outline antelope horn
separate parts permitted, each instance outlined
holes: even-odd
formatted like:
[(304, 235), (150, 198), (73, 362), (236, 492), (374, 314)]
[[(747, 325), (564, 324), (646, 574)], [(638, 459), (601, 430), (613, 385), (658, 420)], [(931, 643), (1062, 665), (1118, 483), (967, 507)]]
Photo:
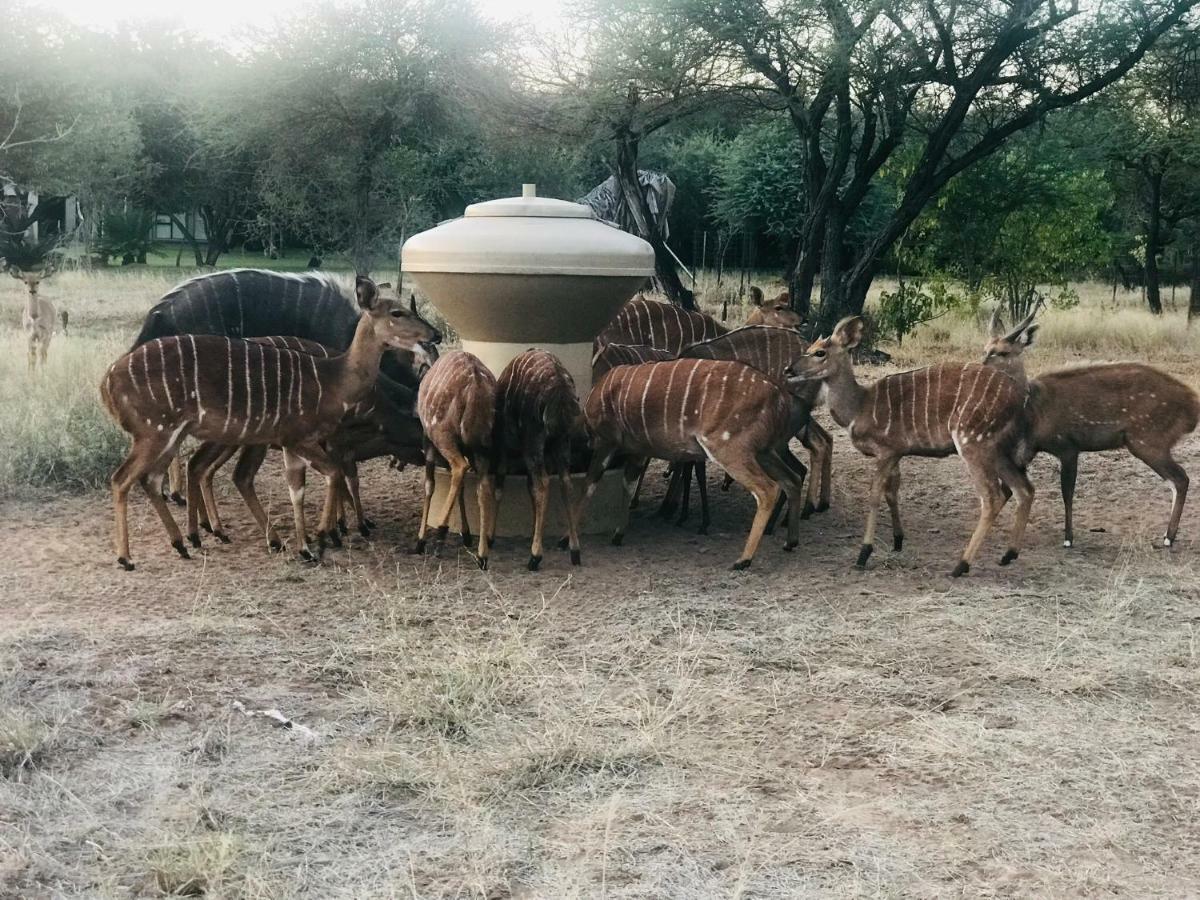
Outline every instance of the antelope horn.
[(415, 299), (415, 292), (410, 292), (410, 310), (413, 315), (418, 315), (417, 305)]
[(1035, 307), (1020, 323), (1016, 325), (1014, 329), (1005, 336), (1005, 340), (1014, 340), (1032, 324), (1037, 313), (1037, 307)]
[(1004, 332), (1004, 326), (1001, 314), (1001, 306), (998, 304), (993, 312), (990, 324), (990, 329), (992, 337), (998, 337)]

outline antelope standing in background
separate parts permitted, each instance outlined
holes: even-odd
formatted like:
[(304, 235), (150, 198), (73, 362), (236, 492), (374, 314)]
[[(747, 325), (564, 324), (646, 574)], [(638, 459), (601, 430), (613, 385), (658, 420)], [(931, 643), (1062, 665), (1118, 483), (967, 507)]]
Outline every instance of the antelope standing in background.
[[(593, 454), (577, 519), (581, 523), (586, 505), (613, 456), (618, 452), (626, 454), (625, 489), (630, 500), (646, 459), (659, 458), (675, 462), (699, 462), (709, 458), (721, 466), (754, 495), (758, 507), (745, 547), (733, 569), (749, 567), (782, 486), (792, 503), (803, 502), (803, 466), (797, 461), (785, 462), (792, 410), (790, 401), (776, 383), (754, 369), (736, 362), (698, 359), (687, 359), (613, 368), (591, 391), (585, 405), (586, 422), (593, 439)], [(786, 549), (791, 550), (798, 544), (798, 517), (791, 517)], [(628, 502), (623, 519), (613, 536), (613, 544), (620, 544), (628, 519)]]
[(770, 301), (765, 301), (763, 291), (756, 286), (750, 286), (750, 297), (755, 307), (746, 319), (746, 326), (763, 325), (797, 330), (803, 323), (803, 317), (791, 307), (790, 294), (786, 290)]
[(582, 433), (582, 413), (571, 376), (556, 357), (544, 350), (530, 349), (511, 360), (499, 377), (497, 384), (497, 429), (502, 436), (497, 441), (497, 492), (502, 488), (507, 456), (518, 456), (523, 460), (527, 474), (533, 509), (533, 531), (528, 569), (537, 571), (543, 558), (543, 539), (551, 478), (546, 459), (558, 478), (563, 506), (568, 523), (568, 543), (572, 565), (581, 564), (578, 524), (571, 496), (570, 469), (572, 438)]
[(610, 343), (647, 346), (677, 354), (684, 346), (725, 333), (725, 327), (706, 314), (687, 310), (675, 304), (648, 300), (640, 295), (626, 303), (596, 339), (595, 344), (598, 350)]
[[(753, 367), (784, 386), (786, 379), (785, 372), (791, 361), (808, 350), (808, 342), (792, 329), (767, 326), (746, 326), (718, 337), (691, 345), (681, 352), (680, 357), (733, 360)], [(811, 382), (787, 388), (793, 404), (793, 433), (809, 451), (812, 474), (801, 519), (829, 508), (831, 495), (832, 437), (811, 416), (812, 409), (819, 403), (820, 383)]]
[[(111, 366), (100, 385), (103, 401), (113, 418), (133, 437), (133, 448), (112, 477), (118, 562), (126, 571), (134, 568), (129, 552), (126, 496), (135, 482), (142, 484), (179, 555), (189, 558), (182, 537), (157, 484), (185, 436), (225, 444), (281, 445), (301, 557), (312, 560), (303, 509), (305, 463), (330, 479), (339, 477), (341, 471), (320, 443), (332, 433), (347, 411), (369, 394), (379, 373), (380, 360), (386, 346), (409, 349), (434, 337), (434, 329), (396, 302), (381, 298), (375, 282), (360, 276), (355, 289), (363, 310), (348, 352), (329, 359), (222, 336), (190, 335), (154, 339), (138, 346)], [(331, 531), (333, 505), (327, 502), (320, 530)]]
[(1137, 363), (1098, 364), (1055, 371), (1027, 380), (1022, 353), (1032, 344), (1038, 326), (1032, 313), (1007, 334), (997, 311), (992, 322), (993, 335), (985, 347), (984, 362), (1012, 377), (1029, 392), (1028, 412), (1030, 425), (1026, 448), (1018, 462), (1024, 465), (1039, 451), (1052, 454), (1060, 460), (1060, 481), (1065, 513), (1063, 547), (1073, 546), (1073, 501), (1079, 453), (1124, 448), (1172, 485), (1173, 505), (1162, 546), (1169, 547), (1174, 544), (1189, 485), (1188, 475), (1172, 456), (1173, 447), (1200, 422), (1200, 400), (1191, 388), (1159, 370)]
[(478, 476), (479, 540), (477, 559), (480, 569), (487, 570), (489, 546), (494, 535), (495, 493), (492, 469), (497, 392), (497, 380), (484, 364), (472, 354), (459, 350), (440, 357), (422, 380), (418, 393), (417, 412), (425, 434), (425, 494), (416, 552), (424, 553), (434, 485), (435, 461), (440, 454), (450, 469), (450, 483), (444, 506), (437, 518), (437, 543), (443, 545), (449, 526), (449, 518), (456, 502), (460, 502), (464, 544), (470, 541), (470, 533), (462, 498), (467, 470), (472, 467)]
[[(47, 360), (48, 349), (52, 339), (57, 320), (57, 312), (53, 303), (39, 295), (40, 284), (54, 272), (50, 267), (38, 273), (24, 272), (16, 266), (8, 266), (9, 274), (23, 282), (27, 290), (27, 297), (22, 316), (22, 325), (28, 341), (28, 371), (32, 375), (35, 371), (39, 361), (44, 368)], [(66, 312), (64, 311), (63, 327), (65, 333), (66, 323)], [(4, 268), (5, 262), (0, 259), (0, 268)]]
[(1025, 425), (1023, 417), (1024, 391), (1014, 380), (994, 369), (977, 364), (945, 364), (883, 377), (867, 388), (857, 383), (849, 353), (861, 340), (865, 321), (857, 316), (841, 320), (830, 338), (817, 339), (789, 368), (789, 382), (823, 381), (828, 387), (828, 405), (835, 420), (849, 431), (852, 442), (859, 451), (876, 459), (865, 533), (857, 564), (864, 567), (872, 551), (880, 501), (886, 498), (891, 513), (895, 550), (902, 549), (903, 535), (899, 508), (900, 458), (909, 455), (943, 457), (957, 452), (964, 460), (981, 503), (980, 519), (952, 575), (966, 574), (1005, 499), (1000, 484), (1017, 494), (1018, 508), (1009, 546), (999, 563), (1006, 565), (1018, 556), (1033, 497), (1033, 486), (1012, 458)]

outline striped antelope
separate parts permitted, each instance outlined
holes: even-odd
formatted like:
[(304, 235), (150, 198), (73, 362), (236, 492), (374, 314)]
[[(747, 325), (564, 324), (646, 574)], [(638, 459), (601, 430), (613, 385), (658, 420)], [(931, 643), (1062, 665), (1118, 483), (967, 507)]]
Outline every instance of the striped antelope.
[(417, 411), (425, 436), (425, 494), (416, 552), (424, 553), (433, 491), (436, 458), (440, 456), (450, 469), (450, 483), (444, 506), (437, 518), (437, 544), (442, 545), (448, 532), (450, 515), (456, 502), (460, 503), (464, 544), (470, 543), (470, 535), (465, 512), (464, 481), (468, 468), (473, 468), (478, 476), (477, 488), (480, 532), (477, 558), (480, 569), (487, 570), (490, 543), (493, 538), (496, 501), (492, 468), (497, 394), (497, 381), (489, 369), (474, 355), (460, 350), (448, 353), (437, 360), (423, 379), (418, 392)]
[(686, 310), (675, 304), (648, 300), (640, 295), (626, 303), (596, 339), (598, 349), (609, 343), (647, 346), (677, 354), (684, 346), (725, 333), (726, 329), (717, 321), (704, 313)]
[(865, 321), (856, 315), (839, 321), (831, 337), (815, 340), (804, 355), (790, 363), (788, 381), (799, 385), (821, 380), (827, 386), (829, 408), (835, 420), (849, 431), (852, 442), (862, 453), (877, 459), (865, 533), (857, 564), (862, 568), (872, 552), (879, 505), (886, 498), (891, 514), (895, 549), (902, 549), (903, 535), (899, 509), (900, 458), (911, 455), (941, 457), (958, 453), (964, 460), (981, 503), (980, 519), (952, 575), (966, 574), (1004, 501), (1001, 483), (1018, 496), (1018, 508), (1009, 546), (1000, 563), (1006, 565), (1018, 556), (1033, 497), (1033, 487), (1012, 458), (1025, 425), (1023, 418), (1024, 393), (1016, 382), (996, 370), (976, 364), (945, 364), (883, 377), (867, 388), (856, 383), (849, 351), (860, 343)]
[[(22, 326), (27, 338), (28, 348), (28, 370), (31, 375), (35, 372), (38, 363), (45, 367), (49, 348), (57, 321), (57, 313), (53, 303), (40, 295), (39, 291), (41, 283), (53, 273), (53, 269), (47, 268), (39, 272), (25, 272), (16, 266), (8, 266), (7, 270), (11, 276), (23, 282), (27, 291), (27, 297), (22, 316)], [(0, 270), (6, 266), (5, 261), (0, 258)], [(64, 318), (63, 325), (65, 332), (66, 322)]]
[(1026, 463), (1038, 452), (1047, 452), (1060, 459), (1060, 481), (1065, 513), (1063, 547), (1073, 546), (1073, 501), (1079, 453), (1124, 448), (1172, 485), (1173, 505), (1162, 546), (1174, 545), (1189, 485), (1188, 475), (1172, 456), (1172, 448), (1200, 422), (1200, 400), (1192, 389), (1167, 374), (1144, 364), (1126, 363), (1092, 365), (1049, 372), (1029, 381), (1025, 372), (1023, 351), (1032, 344), (1038, 326), (1033, 313), (1005, 334), (998, 310), (992, 321), (993, 335), (985, 347), (984, 363), (1008, 375), (1028, 389), (1030, 429), (1026, 448), (1019, 462)]
[[(282, 446), (301, 557), (313, 559), (305, 526), (303, 473), (306, 462), (329, 479), (340, 475), (339, 468), (320, 443), (334, 431), (346, 412), (369, 394), (379, 372), (379, 361), (387, 346), (409, 349), (433, 338), (433, 329), (398, 303), (381, 297), (373, 281), (360, 276), (355, 287), (365, 314), (360, 320), (348, 352), (329, 359), (221, 336), (188, 335), (150, 340), (121, 358), (109, 369), (101, 383), (102, 400), (112, 416), (133, 438), (133, 449), (112, 477), (119, 565), (131, 570), (127, 522), (127, 494), (135, 482), (142, 484), (180, 556), (189, 557), (181, 534), (154, 482), (158, 482), (185, 436), (225, 444)], [(320, 530), (331, 531), (333, 508), (327, 503)]]
[[(718, 337), (691, 345), (681, 352), (680, 358), (728, 359), (748, 365), (785, 385), (785, 371), (792, 360), (807, 350), (808, 342), (792, 329), (767, 326), (746, 326)], [(832, 437), (811, 416), (812, 409), (819, 403), (820, 385), (814, 382), (788, 388), (793, 406), (793, 433), (809, 451), (813, 477), (809, 481), (807, 497), (801, 518), (829, 509), (831, 495)]]
[[(585, 404), (585, 419), (593, 440), (593, 455), (577, 520), (583, 522), (583, 511), (608, 465), (618, 451), (626, 455), (625, 482), (627, 497), (631, 497), (646, 459), (659, 458), (675, 462), (697, 462), (709, 459), (720, 465), (755, 496), (757, 511), (745, 547), (734, 569), (749, 567), (780, 491), (780, 484), (793, 503), (801, 503), (803, 466), (797, 461), (785, 462), (790, 431), (791, 403), (775, 382), (753, 368), (731, 361), (685, 359), (614, 368), (592, 389)], [(786, 550), (798, 545), (798, 517), (791, 517)], [(628, 504), (624, 518), (612, 537), (615, 544), (620, 544), (628, 519)]]
[[(321, 344), (341, 353), (351, 344), (361, 312), (354, 299), (330, 275), (322, 273), (285, 273), (254, 269), (236, 269), (196, 276), (174, 287), (147, 313), (133, 347), (160, 337), (188, 334), (211, 334), (239, 338), (291, 335)], [(380, 362), (381, 372), (394, 383), (415, 391), (425, 357), (437, 355), (434, 346), (442, 336), (430, 326), (433, 336), (427, 343), (409, 350), (389, 348)], [(172, 499), (182, 505), (182, 470), (176, 461), (171, 468)], [(387, 282), (377, 286), (388, 299), (397, 299)], [(419, 318), (414, 297), (409, 297), (409, 313)], [(398, 404), (407, 402), (405, 397), (392, 397)]]
[(533, 531), (528, 569), (537, 572), (543, 557), (543, 540), (550, 485), (550, 468), (557, 474), (564, 509), (568, 522), (568, 543), (572, 565), (581, 563), (579, 535), (570, 483), (571, 444), (577, 438), (586, 439), (582, 423), (582, 413), (572, 377), (556, 357), (544, 350), (530, 349), (511, 360), (498, 378), (496, 407), (498, 439), (497, 493), (502, 489), (508, 458), (517, 456), (524, 462), (533, 508)]
[(766, 302), (762, 289), (752, 285), (749, 292), (754, 308), (746, 319), (746, 326), (761, 325), (790, 329), (798, 329), (803, 323), (803, 317), (791, 307), (790, 294), (785, 290), (772, 300)]
[[(327, 487), (333, 494), (326, 499), (338, 508), (339, 528), (327, 535), (335, 546), (341, 545), (338, 530), (346, 531), (342, 508), (347, 499), (355, 513), (360, 533), (368, 537), (373, 524), (365, 516), (361, 501), (356, 463), (390, 454), (411, 463), (419, 462), (422, 434), (414, 411), (395, 406), (389, 396), (412, 396), (406, 387), (393, 384), (381, 373), (367, 398), (351, 409), (325, 443), (327, 450), (340, 466), (344, 481), (336, 481)], [(188, 540), (195, 548), (200, 546), (199, 525), (224, 543), (230, 542), (222, 526), (212, 486), (216, 472), (241, 449), (234, 475), (234, 483), (273, 551), (282, 550), (282, 542), (263, 510), (254, 486), (254, 480), (266, 456), (267, 445), (258, 444), (241, 447), (205, 441), (192, 454), (188, 463)], [(333, 357), (332, 351), (322, 345), (296, 337), (273, 336), (249, 339), (253, 342), (324, 358)]]

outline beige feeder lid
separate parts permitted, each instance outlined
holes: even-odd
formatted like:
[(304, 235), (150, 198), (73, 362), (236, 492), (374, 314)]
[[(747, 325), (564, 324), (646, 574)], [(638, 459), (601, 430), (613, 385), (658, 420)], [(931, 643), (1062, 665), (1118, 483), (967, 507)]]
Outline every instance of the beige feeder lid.
[(537, 196), (533, 184), (525, 186), (523, 195), (469, 205), (463, 216), (411, 237), (402, 248), (402, 264), (464, 340), (527, 344), (589, 342), (609, 322), (618, 309), (654, 272), (654, 252), (647, 242), (597, 219), (585, 205)]

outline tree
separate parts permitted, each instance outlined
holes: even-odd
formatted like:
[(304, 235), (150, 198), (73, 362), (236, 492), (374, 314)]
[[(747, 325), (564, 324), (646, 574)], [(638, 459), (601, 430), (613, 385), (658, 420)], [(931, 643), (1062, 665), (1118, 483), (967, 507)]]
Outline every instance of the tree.
[[(288, 22), (253, 58), (254, 97), (251, 126), (262, 165), (256, 185), (269, 214), (320, 250), (349, 251), (359, 272), (368, 272), (372, 259), (406, 230), (425, 223), (441, 207), (447, 180), (439, 161), (461, 112), (464, 84), (495, 63), (497, 42), (492, 30), (466, 2), (364, 0), (350, 5), (318, 4)], [(405, 221), (396, 217), (397, 208), (413, 213)]]
[[(675, 28), (697, 30), (720, 42), (720, 53), (746, 67), (743, 89), (756, 92), (788, 119), (795, 132), (806, 178), (805, 213), (790, 280), (799, 303), (811, 295), (818, 271), (821, 278), (820, 328), (828, 330), (843, 315), (861, 311), (869, 286), (889, 250), (952, 178), (1000, 149), (1012, 136), (1044, 120), (1049, 113), (1082, 102), (1126, 75), (1161, 37), (1180, 22), (1197, 0), (1136, 0), (1117, 16), (1107, 7), (1042, 0), (946, 2), (936, 0), (784, 0), (770, 5), (747, 0), (644, 0), (650, 17), (660, 15), (664, 4), (676, 14)], [(848, 239), (848, 228), (883, 171), (898, 162), (897, 150), (912, 147), (904, 173), (891, 173), (903, 184), (897, 200), (866, 239), (856, 245)]]

